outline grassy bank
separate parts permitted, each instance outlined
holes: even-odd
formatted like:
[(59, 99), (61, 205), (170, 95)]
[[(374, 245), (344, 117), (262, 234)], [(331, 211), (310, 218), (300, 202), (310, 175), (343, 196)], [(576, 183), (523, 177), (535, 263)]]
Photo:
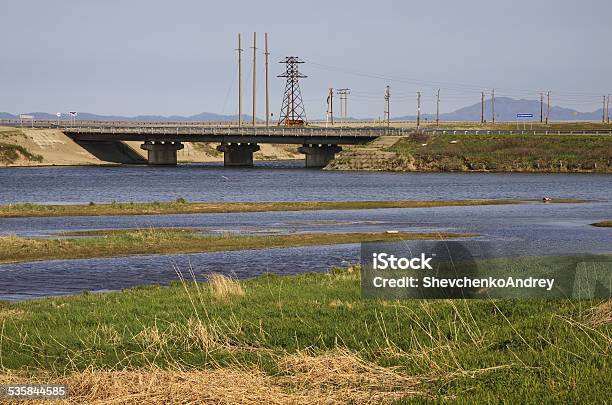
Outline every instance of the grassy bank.
[(437, 401), (530, 403), (536, 399), (544, 403), (602, 403), (609, 399), (612, 377), (610, 371), (612, 302), (553, 300), (420, 300), (398, 301), (361, 300), (359, 293), (359, 276), (354, 269), (285, 277), (269, 275), (238, 282), (214, 275), (208, 284), (177, 283), (167, 287), (152, 286), (130, 289), (122, 292), (40, 300), (0, 305), (0, 383), (32, 381), (69, 383), (72, 403), (102, 401), (156, 403), (170, 402), (217, 403), (390, 403), (396, 401)]
[[(530, 123), (528, 122), (519, 124), (518, 129), (516, 122), (500, 122), (493, 124), (489, 122), (484, 124), (473, 122), (440, 122), (439, 129), (448, 129), (453, 130), (457, 129), (500, 130), (533, 130), (564, 131), (568, 131), (572, 130), (577, 131), (602, 130), (612, 130), (612, 124), (597, 122), (560, 122), (547, 124), (538, 122)], [(435, 122), (421, 122), (422, 128), (436, 128)]]
[(396, 143), (390, 150), (406, 158), (406, 169), (420, 171), (494, 171), (545, 172), (593, 172), (612, 173), (612, 137), (605, 135), (501, 135), (472, 134), (444, 135), (416, 134)]
[(199, 235), (187, 230), (157, 228), (159, 229), (123, 230), (72, 233), (76, 236), (85, 236), (80, 238), (67, 238), (35, 239), (12, 236), (0, 237), (0, 263), (61, 259), (71, 259), (146, 254), (168, 254), (274, 248), (297, 246), (325, 245), (385, 240), (428, 239), (439, 239), (471, 235), (444, 233), (404, 233), (390, 234), (382, 232), (362, 233), (320, 233), (277, 235)]
[[(185, 214), (287, 211), (344, 210), (390, 208), (419, 208), (457, 206), (497, 205), (521, 203), (523, 201), (506, 199), (494, 200), (462, 200), (412, 201), (408, 200), (392, 201), (341, 201), (319, 202), (188, 202), (179, 197), (176, 202), (126, 203), (96, 204), (64, 205), (18, 204), (0, 205), (0, 218), (19, 217), (89, 216), (142, 215)], [(580, 200), (562, 199), (556, 199), (551, 202), (581, 202)]]
[(594, 223), (591, 225), (598, 227), (612, 227), (612, 220), (604, 220), (606, 221), (602, 221), (595, 223)]
[(0, 165), (7, 165), (12, 164), (16, 162), (21, 159), (34, 162), (42, 162), (43, 158), (42, 156), (30, 153), (27, 149), (22, 146), (10, 143), (0, 142)]
[(20, 160), (23, 160), (33, 162), (42, 162), (43, 158), (42, 156), (32, 153), (25, 147), (19, 144), (26, 137), (24, 133), (18, 129), (0, 127), (0, 165), (10, 165)]

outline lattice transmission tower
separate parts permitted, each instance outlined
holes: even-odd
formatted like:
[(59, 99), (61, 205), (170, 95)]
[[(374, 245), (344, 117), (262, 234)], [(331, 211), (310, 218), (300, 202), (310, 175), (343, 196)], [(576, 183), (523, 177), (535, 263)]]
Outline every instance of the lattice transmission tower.
[(303, 102), (299, 85), (299, 78), (304, 78), (308, 77), (299, 72), (298, 65), (305, 62), (296, 57), (290, 56), (279, 62), (286, 64), (286, 72), (277, 77), (287, 78), (281, 111), (279, 125), (292, 126), (300, 126), (306, 124), (306, 116)]

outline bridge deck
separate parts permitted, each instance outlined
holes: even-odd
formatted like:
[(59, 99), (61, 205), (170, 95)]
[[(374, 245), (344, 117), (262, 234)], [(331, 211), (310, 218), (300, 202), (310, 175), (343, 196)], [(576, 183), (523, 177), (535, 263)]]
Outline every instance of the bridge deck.
[(91, 140), (160, 141), (185, 142), (217, 142), (240, 143), (270, 143), (293, 144), (363, 144), (383, 135), (393, 135), (398, 136), (410, 134), (413, 130), (403, 129), (357, 128), (319, 128), (315, 127), (297, 128), (271, 127), (201, 126), (172, 126), (166, 125), (136, 126), (118, 125), (111, 126), (78, 125), (57, 127), (74, 139)]

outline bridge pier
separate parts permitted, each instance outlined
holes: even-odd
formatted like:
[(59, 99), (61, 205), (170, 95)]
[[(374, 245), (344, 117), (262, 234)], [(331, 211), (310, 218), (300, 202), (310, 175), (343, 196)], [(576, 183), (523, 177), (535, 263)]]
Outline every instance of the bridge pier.
[(148, 165), (177, 165), (177, 151), (183, 149), (184, 145), (179, 142), (151, 141), (145, 141), (145, 143), (141, 145), (141, 149), (148, 151)]
[(260, 147), (255, 143), (223, 143), (217, 147), (217, 150), (224, 153), (224, 166), (253, 166), (253, 153), (259, 151)]
[(340, 152), (343, 149), (337, 145), (315, 144), (306, 144), (298, 148), (299, 153), (305, 154), (306, 167), (324, 167), (331, 162), (334, 158), (336, 153)]

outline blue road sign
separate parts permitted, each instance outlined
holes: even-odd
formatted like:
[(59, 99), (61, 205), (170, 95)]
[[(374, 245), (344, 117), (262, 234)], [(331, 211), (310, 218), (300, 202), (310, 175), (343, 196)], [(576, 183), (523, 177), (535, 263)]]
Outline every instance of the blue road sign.
[(516, 116), (518, 118), (533, 118), (534, 116), (533, 114), (529, 113), (517, 113)]

